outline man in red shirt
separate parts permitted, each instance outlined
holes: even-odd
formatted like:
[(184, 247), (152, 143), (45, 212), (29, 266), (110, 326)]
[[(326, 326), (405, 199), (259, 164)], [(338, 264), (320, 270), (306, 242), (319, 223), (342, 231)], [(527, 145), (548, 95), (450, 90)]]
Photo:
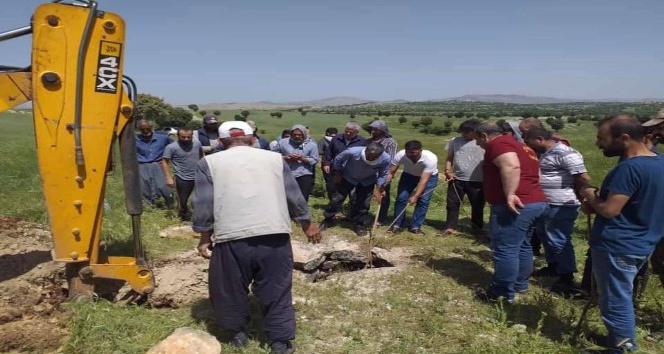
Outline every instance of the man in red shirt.
[(490, 221), (491, 247), (493, 251), (494, 277), (488, 290), (478, 291), (477, 296), (483, 300), (496, 300), (502, 298), (509, 303), (514, 302), (516, 293), (524, 293), (528, 291), (528, 281), (533, 269), (532, 249), (530, 245), (530, 235), (533, 231), (536, 223), (543, 215), (547, 207), (547, 200), (539, 184), (539, 163), (535, 152), (524, 144), (518, 142), (510, 135), (503, 135), (503, 130), (495, 123), (485, 122), (476, 127), (476, 141), (485, 151), (483, 169), (485, 198), (491, 206)]

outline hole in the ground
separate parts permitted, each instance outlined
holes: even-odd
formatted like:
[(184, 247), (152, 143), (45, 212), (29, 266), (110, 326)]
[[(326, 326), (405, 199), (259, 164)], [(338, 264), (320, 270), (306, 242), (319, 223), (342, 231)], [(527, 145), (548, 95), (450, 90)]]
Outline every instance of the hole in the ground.
[(355, 271), (365, 269), (368, 265), (372, 268), (389, 267), (394, 267), (392, 263), (373, 252), (371, 254), (371, 261), (369, 265), (367, 261), (368, 254), (350, 250), (335, 250), (322, 253), (316, 258), (305, 263), (295, 263), (295, 269), (306, 273), (309, 281), (314, 282), (325, 280), (328, 276), (334, 272), (343, 271)]

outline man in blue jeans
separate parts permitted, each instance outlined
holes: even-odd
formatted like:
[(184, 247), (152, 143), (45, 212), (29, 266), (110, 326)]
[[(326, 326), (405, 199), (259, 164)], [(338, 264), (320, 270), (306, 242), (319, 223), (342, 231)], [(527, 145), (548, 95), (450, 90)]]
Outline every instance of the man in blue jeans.
[(495, 123), (485, 122), (476, 127), (476, 143), (485, 150), (483, 167), (485, 197), (491, 206), (490, 219), (491, 247), (493, 251), (494, 276), (488, 290), (480, 290), (475, 294), (480, 300), (495, 301), (501, 298), (509, 303), (514, 302), (516, 293), (527, 293), (529, 285), (528, 281), (533, 269), (533, 255), (530, 243), (530, 235), (539, 219), (543, 216), (547, 208), (546, 197), (539, 185), (539, 163), (534, 151), (525, 145), (517, 141), (510, 135), (503, 134), (503, 130)]
[(423, 225), (433, 192), (437, 185), (438, 181), (437, 156), (432, 152), (428, 150), (423, 150), (421, 142), (413, 140), (405, 143), (405, 149), (398, 152), (392, 160), (389, 173), (386, 184), (390, 182), (394, 177), (401, 165), (404, 165), (404, 170), (399, 181), (394, 210), (395, 219), (391, 228), (386, 231), (389, 233), (397, 233), (401, 230), (404, 218), (403, 212), (407, 205), (416, 205), (408, 231), (415, 234), (423, 234), (420, 227)]
[(600, 121), (597, 134), (597, 145), (607, 157), (620, 156), (624, 158), (606, 176), (598, 193), (597, 189), (587, 185), (581, 188), (580, 195), (585, 198), (584, 205), (585, 209), (597, 213), (591, 232), (590, 244), (592, 261), (592, 273), (596, 281), (601, 315), (608, 332), (608, 341), (609, 353), (620, 353), (636, 350), (634, 309), (632, 304), (633, 282), (635, 276), (664, 234), (664, 225), (661, 221), (661, 212), (664, 207), (664, 158), (650, 151), (643, 141), (644, 135), (640, 122), (632, 115), (620, 114)]
[(547, 259), (551, 259), (550, 266), (559, 278), (549, 290), (569, 298), (578, 295), (579, 291), (574, 282), (574, 275), (577, 271), (575, 254), (572, 242), (572, 236), (575, 222), (578, 216), (580, 203), (575, 192), (578, 187), (586, 185), (590, 180), (584, 162), (583, 156), (576, 150), (554, 139), (552, 133), (541, 128), (531, 128), (524, 136), (525, 143), (539, 155), (540, 165), (540, 185), (549, 202), (549, 207), (543, 219), (537, 226), (537, 230), (544, 245)]

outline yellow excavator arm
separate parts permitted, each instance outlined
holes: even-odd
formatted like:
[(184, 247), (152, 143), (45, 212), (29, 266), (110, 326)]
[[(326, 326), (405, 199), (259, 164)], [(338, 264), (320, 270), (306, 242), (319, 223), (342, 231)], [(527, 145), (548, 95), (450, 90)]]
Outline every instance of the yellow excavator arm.
[[(23, 35), (32, 35), (32, 64), (26, 69), (0, 67), (0, 112), (32, 100), (37, 154), (54, 247), (55, 260), (65, 262), (71, 297), (92, 292), (95, 278), (126, 280), (135, 292), (142, 294), (153, 292), (155, 285), (154, 278), (144, 259), (140, 235), (140, 218), (142, 207), (135, 144), (132, 97), (136, 94), (135, 84), (123, 76), (125, 29), (124, 19), (114, 13), (97, 11), (97, 3), (93, 1), (71, 4), (57, 2), (40, 5), (35, 11), (30, 26), (0, 34), (0, 41)], [(110, 164), (114, 143), (119, 140), (127, 207), (132, 220), (135, 252), (134, 257), (101, 257), (99, 250), (107, 171)]]

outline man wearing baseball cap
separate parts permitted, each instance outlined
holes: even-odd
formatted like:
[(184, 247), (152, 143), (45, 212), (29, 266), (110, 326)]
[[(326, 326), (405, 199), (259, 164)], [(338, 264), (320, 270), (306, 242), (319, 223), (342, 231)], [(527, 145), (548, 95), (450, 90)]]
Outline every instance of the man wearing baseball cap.
[(203, 150), (206, 155), (215, 152), (218, 145), (219, 145), (218, 136), (218, 130), (219, 126), (217, 118), (215, 115), (206, 115), (203, 119), (203, 127), (197, 131), (197, 137), (203, 148)]
[(230, 121), (222, 123), (218, 130), (220, 143), (225, 147), (223, 152), (206, 156), (198, 162), (195, 176), (193, 230), (201, 234), (198, 250), (200, 255), (210, 260), (209, 271), (209, 291), (217, 325), (233, 333), (231, 344), (240, 347), (248, 346), (247, 326), (250, 315), (249, 302), (249, 285), (258, 299), (263, 315), (263, 328), (271, 343), (271, 354), (291, 353), (295, 351), (291, 342), (295, 336), (295, 317), (292, 302), (292, 282), (293, 256), (290, 241), (291, 219), (299, 223), (310, 242), (317, 243), (321, 237), (318, 227), (312, 222), (309, 208), (289, 167), (279, 154), (252, 147), (256, 140), (253, 130), (245, 121)]

